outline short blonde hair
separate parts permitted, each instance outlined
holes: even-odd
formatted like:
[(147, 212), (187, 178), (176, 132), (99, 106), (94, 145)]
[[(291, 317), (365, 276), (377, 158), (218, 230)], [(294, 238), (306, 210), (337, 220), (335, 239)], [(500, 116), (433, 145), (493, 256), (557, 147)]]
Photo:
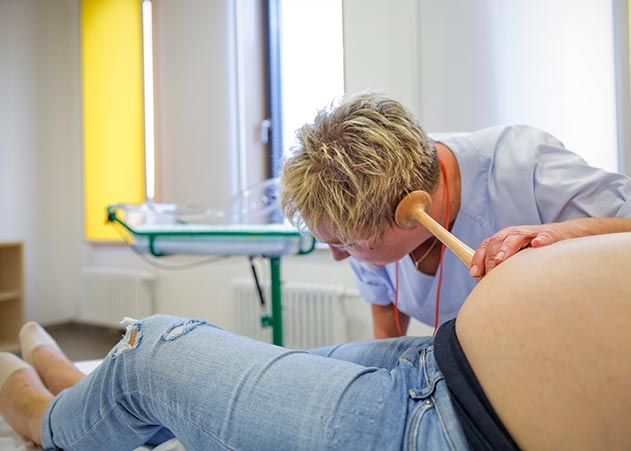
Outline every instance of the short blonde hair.
[(395, 226), (394, 211), (399, 201), (409, 192), (420, 189), (431, 193), (435, 190), (439, 174), (439, 167), (435, 148), (409, 111), (398, 102), (376, 92), (364, 92), (343, 98), (337, 106), (333, 105), (318, 112), (313, 123), (304, 124), (297, 132), (297, 144), (293, 149), (293, 154), (284, 162), (281, 178), (281, 207), (286, 217), (296, 226), (309, 228), (317, 235), (319, 227), (324, 227), (338, 242), (371, 241), (380, 237), (387, 225)]

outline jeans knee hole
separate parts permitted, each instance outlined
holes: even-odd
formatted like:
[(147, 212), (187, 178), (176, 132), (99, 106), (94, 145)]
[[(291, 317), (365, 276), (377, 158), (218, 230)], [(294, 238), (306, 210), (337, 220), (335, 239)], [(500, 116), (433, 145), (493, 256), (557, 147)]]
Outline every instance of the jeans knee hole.
[(185, 335), (197, 327), (201, 325), (206, 324), (206, 322), (201, 320), (190, 319), (185, 321), (177, 323), (172, 326), (162, 335), (161, 339), (165, 341), (172, 341), (177, 339)]
[(112, 355), (114, 359), (122, 353), (138, 347), (142, 338), (142, 333), (140, 332), (141, 322), (127, 318), (125, 318), (121, 323), (127, 324), (126, 331), (123, 337), (119, 343), (115, 347)]

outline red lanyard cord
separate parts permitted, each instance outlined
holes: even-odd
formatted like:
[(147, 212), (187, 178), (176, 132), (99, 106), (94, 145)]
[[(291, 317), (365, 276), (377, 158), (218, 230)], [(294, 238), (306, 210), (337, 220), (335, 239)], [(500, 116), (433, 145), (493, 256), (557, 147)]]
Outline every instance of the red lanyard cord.
[[(434, 315), (434, 335), (436, 334), (439, 324), (440, 300), (441, 291), (443, 279), (443, 264), (446, 247), (441, 243), (440, 259), (438, 273), (438, 279), (436, 293)], [(397, 260), (395, 264), (395, 294), (394, 298), (395, 318), (395, 323), (397, 331), (400, 337), (404, 335), (401, 325), (398, 306), (399, 294), (399, 264)], [(445, 214), (444, 223), (445, 230), (449, 228), (450, 215), (450, 198), (445, 169), (443, 162), (439, 160), (445, 193), (444, 214)]]
[[(443, 279), (444, 257), (446, 246), (442, 245), (440, 259), (435, 303), (434, 326), (434, 330), (433, 335), (435, 335), (439, 326), (440, 298)], [(443, 162), (439, 161), (443, 178), (445, 192), (445, 196), (444, 215), (445, 213), (444, 222), (444, 228), (449, 231), (450, 213), (450, 198), (445, 169)]]

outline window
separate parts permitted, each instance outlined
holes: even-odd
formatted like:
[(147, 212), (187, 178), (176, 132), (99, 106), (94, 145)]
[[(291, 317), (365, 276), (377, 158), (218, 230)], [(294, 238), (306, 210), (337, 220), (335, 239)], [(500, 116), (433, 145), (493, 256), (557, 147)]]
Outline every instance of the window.
[(270, 94), (272, 106), (272, 176), (279, 175), (281, 158), (287, 154), (294, 143), (296, 130), (305, 123), (313, 120), (317, 111), (344, 94), (344, 64), (343, 57), (342, 0), (269, 0), (270, 40)]

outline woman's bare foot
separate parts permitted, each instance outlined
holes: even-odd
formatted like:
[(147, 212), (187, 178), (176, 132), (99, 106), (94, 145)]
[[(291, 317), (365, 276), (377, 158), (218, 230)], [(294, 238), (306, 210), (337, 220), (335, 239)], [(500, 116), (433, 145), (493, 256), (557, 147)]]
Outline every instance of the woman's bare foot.
[(40, 379), (36, 371), (28, 365), (15, 364), (19, 359), (15, 356), (5, 353), (0, 353), (0, 365), (13, 366), (18, 369), (9, 373), (4, 380), (0, 382), (0, 413), (11, 427), (21, 435), (37, 444), (41, 445), (40, 427), (42, 418), (47, 407), (54, 397), (46, 388)]
[(52, 337), (36, 322), (28, 322), (22, 328), (19, 334), (23, 358), (33, 366), (50, 392), (55, 395), (64, 389), (73, 386), (86, 376), (66, 356)]

